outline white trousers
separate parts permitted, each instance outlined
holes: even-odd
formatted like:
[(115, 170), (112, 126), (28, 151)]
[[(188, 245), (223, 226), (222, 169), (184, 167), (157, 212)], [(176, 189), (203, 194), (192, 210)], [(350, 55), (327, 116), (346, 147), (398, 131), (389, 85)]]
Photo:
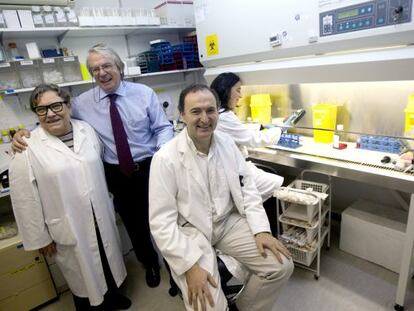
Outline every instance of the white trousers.
[[(274, 255), (268, 250), (266, 250), (267, 258), (262, 257), (258, 250), (254, 237), (245, 218), (236, 213), (232, 213), (226, 221), (214, 226), (213, 243), (210, 243), (200, 232), (194, 240), (201, 247), (206, 250), (205, 255), (198, 262), (213, 261), (213, 271), (210, 272), (218, 285), (218, 289), (208, 286), (215, 302), (215, 307), (211, 308), (207, 302), (207, 310), (213, 310), (222, 311), (227, 310), (227, 302), (220, 285), (220, 278), (217, 267), (217, 261), (214, 248), (219, 249), (223, 253), (233, 257), (245, 266), (252, 273), (243, 291), (237, 300), (236, 305), (240, 311), (268, 311), (272, 310), (280, 289), (289, 278), (293, 271), (293, 262), (282, 255), (283, 263), (279, 263)], [(182, 292), (186, 310), (194, 310), (188, 303), (187, 287), (185, 274), (178, 276), (172, 270), (172, 275)]]
[(263, 170), (256, 167), (251, 161), (246, 161), (248, 166), (253, 175), (256, 186), (258, 190), (262, 197), (263, 202), (270, 198), (273, 194), (275, 190), (276, 190), (283, 184), (284, 178), (278, 175), (266, 172)]

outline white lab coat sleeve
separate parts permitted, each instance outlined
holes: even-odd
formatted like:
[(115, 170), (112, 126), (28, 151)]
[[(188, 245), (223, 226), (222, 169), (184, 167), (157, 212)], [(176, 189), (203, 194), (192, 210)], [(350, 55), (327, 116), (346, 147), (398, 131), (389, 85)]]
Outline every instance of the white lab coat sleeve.
[(155, 154), (152, 160), (150, 171), (149, 188), (149, 219), (151, 232), (155, 241), (163, 256), (167, 261), (174, 272), (179, 276), (183, 274), (188, 270), (202, 257), (203, 253), (202, 249), (183, 231), (178, 223), (179, 212), (176, 197), (178, 189), (174, 167), (164, 149), (162, 149)]
[(241, 181), (241, 190), (243, 198), (244, 210), (247, 221), (251, 230), (254, 235), (261, 232), (271, 232), (269, 223), (267, 215), (263, 207), (262, 200), (261, 196), (257, 188), (252, 174), (250, 168), (249, 170), (245, 160), (236, 147), (235, 149), (234, 156), (237, 162), (240, 171), (243, 177)]
[(16, 153), (10, 164), (9, 170), (10, 186), (10, 194), (15, 217), (23, 243), (25, 251), (36, 250), (45, 247), (53, 241), (49, 233), (46, 225), (39, 193), (36, 182), (28, 157), (28, 151), (21, 153)]
[(260, 147), (273, 144), (277, 144), (280, 138), (281, 133), (281, 129), (278, 127), (276, 127), (261, 131), (249, 129), (246, 125), (242, 123), (234, 113), (230, 111), (220, 114), (217, 130), (225, 133), (231, 136), (237, 145), (240, 145), (250, 147)]

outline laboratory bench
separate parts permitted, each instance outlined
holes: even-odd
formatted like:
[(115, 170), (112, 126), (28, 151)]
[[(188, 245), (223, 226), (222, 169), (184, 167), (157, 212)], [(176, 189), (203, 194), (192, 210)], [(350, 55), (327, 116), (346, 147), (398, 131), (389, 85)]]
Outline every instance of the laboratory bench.
[(291, 148), (275, 145), (262, 148), (254, 148), (249, 150), (249, 159), (256, 163), (275, 169), (278, 173), (298, 176), (302, 170), (310, 170), (329, 175), (333, 177), (360, 182), (398, 192), (404, 192), (410, 194), (410, 201), (408, 205), (402, 198), (399, 202), (408, 209), (408, 217), (406, 231), (404, 237), (404, 243), (395, 303), (395, 310), (403, 310), (407, 287), (410, 275), (411, 261), (414, 243), (414, 174), (412, 170), (408, 172), (397, 171), (391, 163), (387, 164), (380, 163), (385, 154), (393, 158), (398, 158), (398, 154), (389, 154), (382, 152), (358, 149), (354, 143), (347, 143), (347, 148), (342, 150), (334, 149), (331, 144), (315, 143), (312, 138), (304, 137), (299, 148)]

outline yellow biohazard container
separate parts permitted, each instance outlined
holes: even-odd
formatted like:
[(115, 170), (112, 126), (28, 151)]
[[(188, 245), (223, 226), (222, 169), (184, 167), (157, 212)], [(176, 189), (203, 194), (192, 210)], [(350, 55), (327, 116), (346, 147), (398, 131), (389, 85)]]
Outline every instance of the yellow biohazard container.
[[(312, 106), (313, 120), (313, 127), (316, 128), (335, 130), (336, 126), (337, 109), (337, 105), (332, 104), (328, 103), (321, 103), (316, 105)], [(333, 138), (334, 132), (318, 130), (314, 130), (314, 141), (321, 143), (333, 143)]]
[(92, 80), (92, 78), (89, 72), (86, 64), (82, 63), (81, 62), (80, 67), (81, 75), (83, 80), (86, 81)]
[(408, 103), (404, 111), (405, 113), (405, 133), (409, 135), (414, 135), (414, 131), (413, 133), (414, 127), (414, 93), (410, 95), (408, 99)]
[(271, 104), (270, 94), (254, 94), (256, 95), (251, 95), (250, 106), (251, 111), (251, 115), (253, 122), (264, 123), (262, 124), (267, 124), (271, 123), (272, 119), (271, 110), (272, 102)]

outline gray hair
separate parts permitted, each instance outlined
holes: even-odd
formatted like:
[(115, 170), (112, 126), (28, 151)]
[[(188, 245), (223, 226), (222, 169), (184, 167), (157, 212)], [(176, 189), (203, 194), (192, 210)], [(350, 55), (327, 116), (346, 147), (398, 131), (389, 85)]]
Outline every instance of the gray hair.
[(88, 50), (87, 65), (88, 70), (91, 75), (92, 76), (93, 76), (92, 69), (89, 64), (89, 55), (93, 53), (106, 56), (112, 59), (115, 65), (118, 69), (120, 73), (122, 79), (124, 76), (124, 64), (121, 59), (119, 55), (115, 52), (115, 50), (109, 47), (102, 43), (99, 43)]

